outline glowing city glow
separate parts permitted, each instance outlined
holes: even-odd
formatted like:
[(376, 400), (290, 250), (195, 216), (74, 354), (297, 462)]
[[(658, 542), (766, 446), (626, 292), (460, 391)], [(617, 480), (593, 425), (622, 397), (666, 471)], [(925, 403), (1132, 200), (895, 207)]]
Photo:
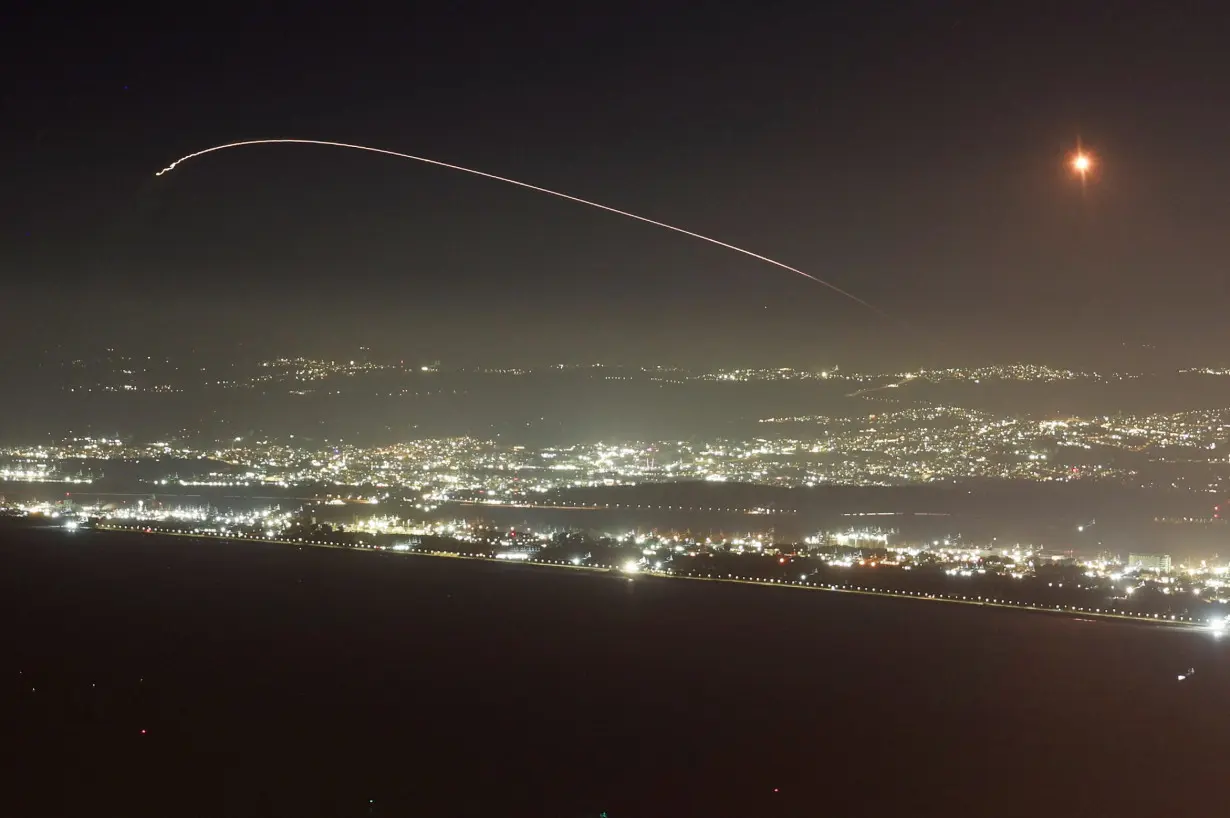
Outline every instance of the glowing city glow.
[(812, 280), (865, 307), (887, 318), (887, 314), (870, 303), (825, 280), (774, 259), (710, 237), (663, 222), (557, 191), (455, 164), (395, 151), (354, 144), (320, 140), (279, 138), (241, 141), (214, 146), (182, 157), (155, 174), (161, 176), (173, 170), (185, 161), (221, 150), (246, 146), (266, 144), (305, 144), (353, 149), (411, 160), (470, 174), (531, 190), (599, 209), (679, 233), (737, 252)]

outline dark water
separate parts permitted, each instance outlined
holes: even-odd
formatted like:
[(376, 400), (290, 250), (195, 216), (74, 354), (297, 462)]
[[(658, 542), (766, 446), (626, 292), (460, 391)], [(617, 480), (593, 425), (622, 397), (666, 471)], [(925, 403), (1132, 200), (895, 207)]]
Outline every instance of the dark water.
[[(0, 691), (9, 781), (0, 810), (12, 815), (313, 816), (417, 815), (624, 816), (1169, 815), (1191, 808), (1215, 815), (1230, 753), (1230, 648), (1207, 635), (921, 603), (699, 582), (637, 579), (425, 558), (91, 534), (0, 531)], [(1198, 671), (1188, 682), (1175, 680), (1189, 666)]]

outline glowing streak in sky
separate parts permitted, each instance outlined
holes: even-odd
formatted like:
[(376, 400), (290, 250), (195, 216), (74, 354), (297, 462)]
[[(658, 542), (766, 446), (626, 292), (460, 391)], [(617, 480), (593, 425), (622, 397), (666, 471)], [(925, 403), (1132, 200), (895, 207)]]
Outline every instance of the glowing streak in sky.
[(181, 157), (155, 175), (161, 176), (171, 171), (185, 161), (217, 151), (244, 146), (266, 144), (303, 144), (320, 145), (366, 151), (425, 163), (498, 181), (599, 209), (689, 236), (737, 252), (812, 280), (885, 317), (891, 317), (877, 307), (833, 284), (808, 273), (773, 259), (716, 239), (659, 221), (557, 191), (489, 173), (449, 163), (399, 152), (360, 145), (320, 140), (300, 139), (259, 139), (218, 145)]

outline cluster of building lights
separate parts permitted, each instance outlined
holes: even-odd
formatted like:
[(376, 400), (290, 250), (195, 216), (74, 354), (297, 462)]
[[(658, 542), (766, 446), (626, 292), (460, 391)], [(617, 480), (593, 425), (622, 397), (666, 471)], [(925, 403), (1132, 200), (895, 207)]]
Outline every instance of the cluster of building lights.
[[(293, 440), (243, 439), (204, 442), (189, 432), (176, 439), (141, 442), (80, 436), (54, 444), (0, 448), (0, 482), (87, 482), (110, 461), (158, 461), (165, 472), (152, 479), (157, 485), (218, 487), (326, 485), (419, 493), (431, 503), (453, 501), (516, 504), (568, 489), (682, 481), (737, 482), (778, 486), (893, 485), (991, 479), (1055, 482), (1106, 480), (1133, 486), (1215, 493), (1230, 491), (1230, 410), (1204, 410), (1164, 414), (1079, 417), (1041, 420), (958, 407), (884, 398), (886, 388), (926, 382), (993, 382), (1107, 381), (1140, 378), (1139, 373), (1097, 373), (1030, 365), (935, 369), (898, 373), (855, 373), (833, 368), (812, 370), (789, 368), (692, 371), (663, 367), (558, 366), (540, 369), (483, 369), (444, 371), (436, 364), (286, 358), (216, 370), (174, 365), (169, 361), (108, 355), (92, 368), (79, 360), (67, 366), (75, 378), (97, 369), (108, 376), (83, 387), (143, 391), (199, 389), (217, 385), (295, 391), (337, 379), (363, 384), (362, 375), (404, 375), (436, 382), (449, 373), (494, 378), (532, 377), (572, 369), (605, 379), (646, 379), (659, 382), (809, 380), (848, 381), (873, 402), (853, 402), (874, 411), (761, 418), (755, 435), (713, 439), (585, 442), (562, 446), (518, 446), (475, 437), (430, 438), (388, 446), (365, 446), (344, 442), (309, 445)], [(1224, 377), (1225, 369), (1181, 369), (1178, 376), (1194, 378)], [(180, 379), (172, 386), (161, 382), (170, 374)]]

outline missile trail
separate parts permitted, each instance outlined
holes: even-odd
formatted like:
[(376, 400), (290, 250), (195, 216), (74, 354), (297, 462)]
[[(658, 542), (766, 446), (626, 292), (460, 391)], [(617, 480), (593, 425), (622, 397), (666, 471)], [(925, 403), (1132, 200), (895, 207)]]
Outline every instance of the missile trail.
[(239, 141), (210, 147), (181, 157), (155, 175), (161, 176), (173, 170), (183, 162), (217, 151), (245, 146), (267, 144), (308, 144), (359, 150), (416, 161), (501, 182), (599, 209), (701, 240), (742, 254), (814, 281), (880, 315), (891, 320), (891, 316), (872, 304), (827, 281), (779, 261), (710, 237), (653, 219), (557, 191), (509, 178), (433, 159), (367, 146), (329, 141), (306, 139), (288, 139), (282, 138)]

